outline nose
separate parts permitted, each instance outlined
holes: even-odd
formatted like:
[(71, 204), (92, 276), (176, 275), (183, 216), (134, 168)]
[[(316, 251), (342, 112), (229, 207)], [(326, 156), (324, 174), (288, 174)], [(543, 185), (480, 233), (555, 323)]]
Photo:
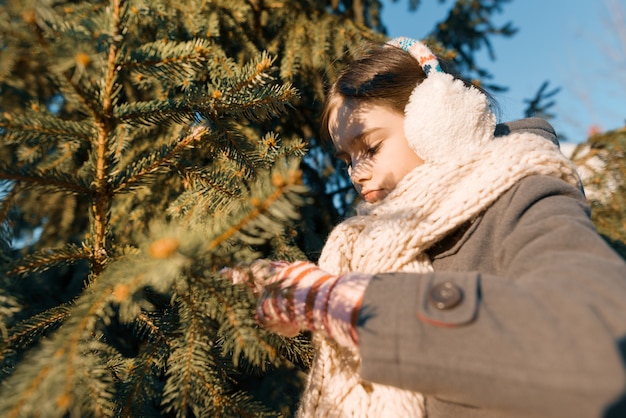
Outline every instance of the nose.
[(349, 170), (349, 174), (351, 182), (355, 185), (362, 185), (362, 183), (370, 178), (370, 170), (367, 169), (366, 164), (364, 164), (362, 160), (354, 160), (352, 165)]

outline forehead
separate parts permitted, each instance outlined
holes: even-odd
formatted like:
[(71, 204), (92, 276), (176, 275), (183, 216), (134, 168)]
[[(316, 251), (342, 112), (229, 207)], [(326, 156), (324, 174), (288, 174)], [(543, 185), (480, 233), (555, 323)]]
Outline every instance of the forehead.
[(340, 99), (329, 115), (328, 127), (331, 138), (336, 147), (340, 150), (346, 149), (353, 145), (357, 139), (363, 138), (367, 137), (374, 132), (382, 132), (391, 133), (403, 129), (403, 123), (404, 115), (391, 109), (386, 106), (352, 99)]
[(371, 104), (359, 103), (357, 100), (340, 98), (330, 113), (329, 122), (329, 132), (333, 141), (336, 145), (358, 136), (369, 127), (371, 126), (371, 121), (368, 121), (368, 114), (375, 109)]

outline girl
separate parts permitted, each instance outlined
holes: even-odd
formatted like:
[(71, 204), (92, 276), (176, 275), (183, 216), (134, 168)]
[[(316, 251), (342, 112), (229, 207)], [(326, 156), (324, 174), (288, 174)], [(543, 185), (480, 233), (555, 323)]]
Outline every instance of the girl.
[(317, 265), (308, 262), (270, 263), (253, 269), (257, 281), (265, 284), (257, 311), (260, 324), (290, 337), (303, 330), (313, 331), (318, 348), (298, 414), (303, 417), (593, 417), (623, 414), (626, 377), (623, 359), (626, 342), (626, 264), (600, 237), (589, 220), (589, 210), (575, 168), (560, 152), (551, 127), (538, 119), (498, 126), (485, 94), (442, 70), (436, 57), (420, 42), (403, 37), (371, 50), (347, 67), (330, 89), (322, 119), (323, 127), (347, 165), (354, 186), (364, 199), (355, 216), (339, 224), (330, 234)]

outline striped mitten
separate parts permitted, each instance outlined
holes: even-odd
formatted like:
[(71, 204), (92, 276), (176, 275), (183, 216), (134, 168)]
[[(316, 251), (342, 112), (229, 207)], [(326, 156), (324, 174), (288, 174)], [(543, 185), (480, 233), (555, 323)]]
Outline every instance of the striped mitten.
[(291, 338), (303, 330), (320, 333), (346, 347), (358, 347), (357, 320), (365, 289), (372, 275), (360, 273), (349, 273), (339, 276), (333, 275), (321, 269), (312, 263), (300, 261), (279, 269), (273, 277), (268, 278), (257, 306), (257, 318), (260, 324), (273, 331)]

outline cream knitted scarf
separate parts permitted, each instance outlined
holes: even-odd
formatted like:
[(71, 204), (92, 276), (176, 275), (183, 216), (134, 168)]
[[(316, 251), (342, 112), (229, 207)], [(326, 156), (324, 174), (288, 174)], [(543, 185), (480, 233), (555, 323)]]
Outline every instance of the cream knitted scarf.
[[(407, 175), (387, 198), (377, 204), (366, 204), (360, 207), (357, 215), (338, 225), (331, 233), (321, 255), (318, 266), (334, 274), (356, 271), (375, 274), (382, 272), (432, 272), (432, 265), (424, 251), (456, 228), (479, 214), (522, 178), (532, 175), (546, 175), (555, 176), (579, 187), (579, 179), (575, 169), (568, 159), (562, 155), (557, 146), (544, 138), (528, 133), (515, 133), (505, 137), (491, 138), (476, 151), (449, 162), (426, 162)], [(329, 340), (317, 338), (318, 349), (301, 402), (297, 417), (425, 417), (422, 394), (360, 380), (359, 372), (359, 353), (341, 347)]]

